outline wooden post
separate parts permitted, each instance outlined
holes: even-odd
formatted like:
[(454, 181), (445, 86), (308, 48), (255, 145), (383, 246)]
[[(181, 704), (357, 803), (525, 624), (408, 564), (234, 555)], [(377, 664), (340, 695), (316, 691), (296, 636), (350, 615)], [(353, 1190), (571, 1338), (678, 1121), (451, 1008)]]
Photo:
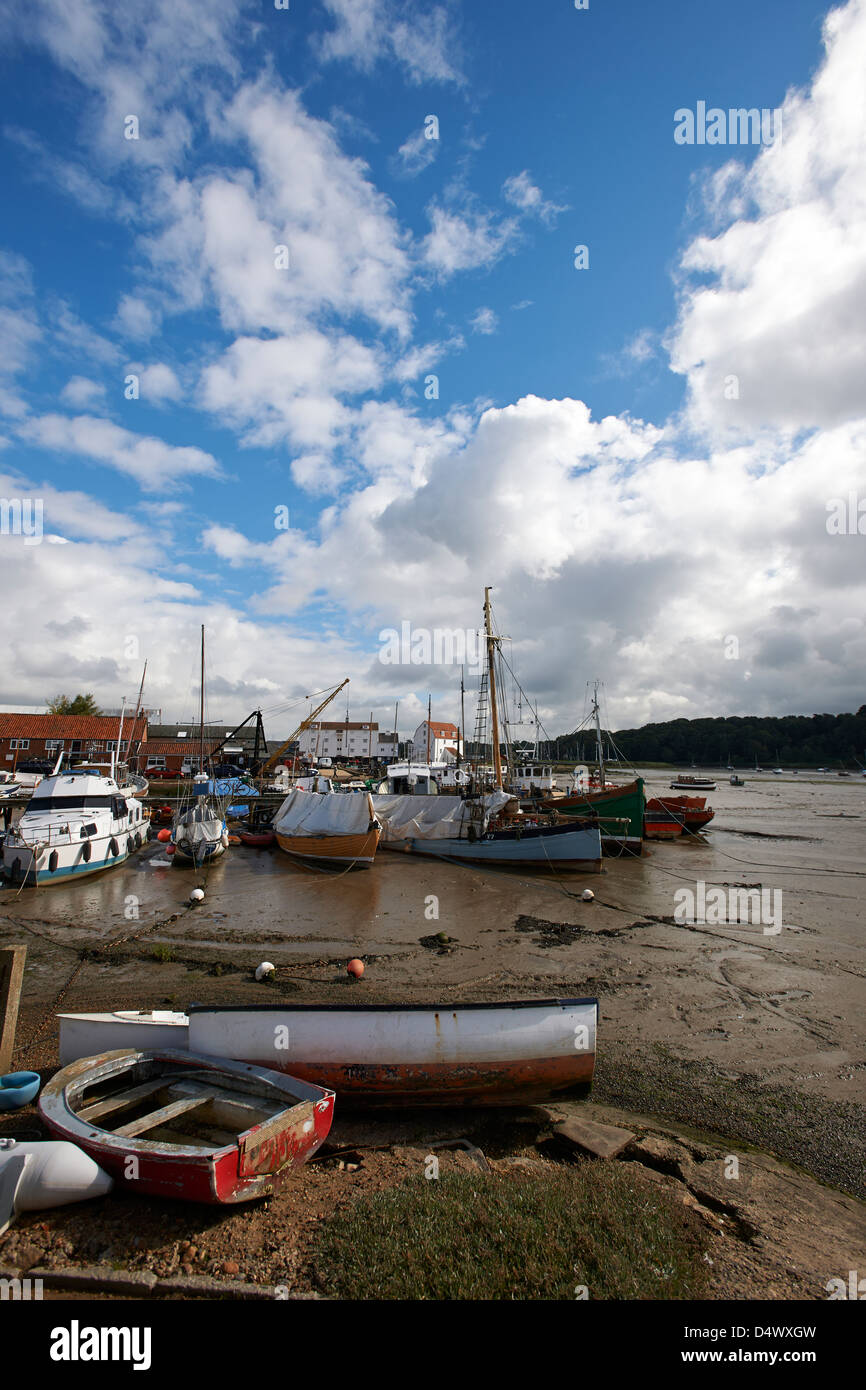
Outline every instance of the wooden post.
[(0, 1075), (11, 1070), (17, 1021), (27, 948), (24, 944), (0, 948)]

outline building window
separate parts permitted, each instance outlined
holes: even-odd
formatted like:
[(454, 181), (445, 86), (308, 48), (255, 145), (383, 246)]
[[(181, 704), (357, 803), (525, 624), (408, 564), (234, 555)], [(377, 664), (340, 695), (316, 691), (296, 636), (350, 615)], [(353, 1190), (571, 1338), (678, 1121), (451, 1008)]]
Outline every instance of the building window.
[(10, 739), (10, 748), (13, 749), (25, 750), (29, 749), (30, 743), (29, 739), (19, 739)]
[(63, 748), (63, 740), (59, 739), (45, 739), (45, 748), (46, 752), (58, 751)]

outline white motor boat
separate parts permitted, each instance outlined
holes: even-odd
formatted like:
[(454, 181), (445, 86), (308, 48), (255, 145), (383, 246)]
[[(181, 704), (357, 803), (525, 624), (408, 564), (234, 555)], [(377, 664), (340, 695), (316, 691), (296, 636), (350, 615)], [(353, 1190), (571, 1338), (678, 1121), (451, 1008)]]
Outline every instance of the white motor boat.
[(9, 828), (2, 847), (2, 873), (11, 881), (43, 885), (96, 873), (124, 862), (145, 841), (149, 822), (141, 805), (133, 795), (122, 790), (114, 778), (74, 769), (44, 778), (35, 790), (16, 826)]

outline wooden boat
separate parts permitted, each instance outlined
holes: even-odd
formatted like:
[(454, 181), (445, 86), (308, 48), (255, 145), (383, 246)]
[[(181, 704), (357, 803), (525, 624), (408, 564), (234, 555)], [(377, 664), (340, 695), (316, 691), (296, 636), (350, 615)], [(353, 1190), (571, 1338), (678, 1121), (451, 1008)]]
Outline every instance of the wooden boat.
[(367, 868), (373, 863), (380, 836), (381, 826), (375, 814), (370, 793), (346, 795), (326, 794), (294, 788), (274, 815), (273, 827), (279, 849), (299, 860)]
[(542, 799), (539, 804), (542, 809), (570, 817), (588, 817), (599, 822), (604, 848), (629, 847), (639, 852), (645, 803), (644, 782), (641, 777), (629, 783), (579, 787), (564, 797)]
[(644, 817), (644, 838), (651, 840), (672, 840), (680, 837), (683, 833), (684, 827), (681, 821), (668, 812), (647, 810)]
[(132, 1050), (152, 1050), (157, 1048), (188, 1049), (188, 1020), (185, 1013), (168, 1010), (119, 1010), (111, 1012), (79, 1013), (61, 1013), (56, 1016), (59, 1022), (59, 1058), (61, 1067), (79, 1059), (117, 1049)]
[[(330, 1005), (192, 1006), (189, 1011), (190, 1047), (291, 1071), (291, 1075), (316, 1081), (336, 1092), (342, 1107), (523, 1105), (553, 1097), (586, 1094), (593, 1078), (599, 1001), (593, 998), (566, 998), (463, 1005)], [(274, 1038), (285, 1035), (286, 1050), (275, 1050)]]
[(242, 844), (254, 847), (265, 848), (273, 846), (276, 841), (276, 836), (272, 830), (253, 831), (245, 829), (241, 829), (238, 833), (238, 838)]
[(706, 798), (693, 796), (672, 797), (654, 798), (647, 801), (647, 813), (663, 811), (669, 812), (680, 821), (686, 832), (698, 832), (714, 818), (714, 811), (706, 805)]
[(126, 1189), (154, 1196), (221, 1204), (245, 1201), (273, 1193), (291, 1169), (305, 1162), (328, 1136), (333, 1116), (334, 1094), (331, 1090), (258, 1066), (169, 1049), (141, 1051), (113, 1051), (77, 1061), (59, 1071), (44, 1088), (38, 1102), (42, 1118), (55, 1136), (75, 1143)]
[(711, 777), (694, 776), (687, 774), (678, 774), (670, 784), (671, 789), (693, 790), (697, 789), (704, 790), (715, 790), (717, 785)]

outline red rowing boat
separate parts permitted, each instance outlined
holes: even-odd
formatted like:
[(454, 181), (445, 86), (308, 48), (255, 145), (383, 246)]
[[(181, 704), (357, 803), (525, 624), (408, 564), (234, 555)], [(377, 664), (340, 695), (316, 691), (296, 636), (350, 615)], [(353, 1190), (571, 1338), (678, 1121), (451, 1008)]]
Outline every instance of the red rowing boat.
[(56, 1074), (39, 1095), (39, 1110), (54, 1136), (75, 1143), (118, 1181), (118, 1186), (150, 1195), (219, 1204), (240, 1202), (272, 1194), (292, 1169), (305, 1162), (327, 1138), (333, 1118), (334, 1092), (263, 1067), (182, 1051), (156, 1049), (148, 1051), (113, 1051), (76, 1061)]

